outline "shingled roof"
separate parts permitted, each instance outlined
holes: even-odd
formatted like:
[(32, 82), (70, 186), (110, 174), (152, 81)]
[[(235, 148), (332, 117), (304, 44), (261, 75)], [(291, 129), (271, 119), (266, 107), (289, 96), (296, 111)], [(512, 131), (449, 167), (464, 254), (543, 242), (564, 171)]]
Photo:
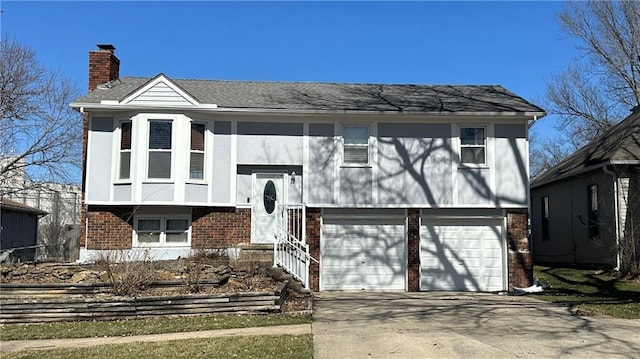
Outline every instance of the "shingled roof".
[(45, 215), (49, 213), (26, 205), (22, 203), (4, 198), (0, 198), (0, 208), (4, 208), (9, 210), (34, 214), (39, 215)]
[[(203, 104), (216, 104), (218, 108), (286, 110), (364, 111), (383, 112), (391, 111), (413, 113), (528, 113), (543, 116), (544, 110), (498, 85), (408, 85), (294, 82), (264, 82), (211, 80), (171, 79), (174, 83)], [(120, 101), (150, 82), (154, 78), (130, 77), (123, 77), (97, 89), (76, 100), (73, 104), (98, 104), (102, 101)]]
[(539, 187), (546, 184), (550, 183), (597, 168), (610, 164), (640, 163), (640, 107), (636, 107), (631, 115), (616, 125), (611, 128), (602, 135), (595, 139), (555, 166), (535, 178), (531, 183), (531, 188)]

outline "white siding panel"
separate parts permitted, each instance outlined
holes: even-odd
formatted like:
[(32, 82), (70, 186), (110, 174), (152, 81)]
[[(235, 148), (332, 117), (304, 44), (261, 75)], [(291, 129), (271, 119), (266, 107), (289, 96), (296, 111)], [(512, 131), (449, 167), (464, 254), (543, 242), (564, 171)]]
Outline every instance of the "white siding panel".
[(131, 104), (144, 105), (152, 104), (175, 105), (191, 105), (191, 103), (184, 97), (162, 82), (160, 82), (135, 98), (128, 102)]
[(504, 289), (504, 242), (502, 238), (502, 226), (500, 220), (466, 220), (462, 221), (423, 219), (423, 224), (421, 228), (421, 244), (420, 248), (421, 268), (421, 290), (451, 290), (474, 291), (499, 291)]
[(323, 225), (321, 245), (321, 261), (322, 290), (405, 290), (406, 248), (404, 218), (397, 219), (333, 220)]

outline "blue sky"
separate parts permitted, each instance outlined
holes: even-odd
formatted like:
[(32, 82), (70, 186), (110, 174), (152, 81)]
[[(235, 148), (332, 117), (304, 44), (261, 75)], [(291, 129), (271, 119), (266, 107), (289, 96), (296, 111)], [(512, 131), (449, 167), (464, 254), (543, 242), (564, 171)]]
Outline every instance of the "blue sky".
[[(541, 106), (545, 78), (567, 65), (576, 55), (572, 40), (563, 39), (554, 16), (563, 6), (562, 2), (295, 2), (31, 2), (2, 1), (1, 30), (34, 50), (45, 65), (58, 70), (77, 83), (82, 92), (87, 89), (88, 53), (99, 43), (113, 43), (121, 63), (121, 76), (153, 76), (161, 72), (172, 78), (189, 78), (242, 80), (441, 84), (498, 84)], [(536, 125), (538, 131), (549, 136), (554, 119), (550, 116)]]

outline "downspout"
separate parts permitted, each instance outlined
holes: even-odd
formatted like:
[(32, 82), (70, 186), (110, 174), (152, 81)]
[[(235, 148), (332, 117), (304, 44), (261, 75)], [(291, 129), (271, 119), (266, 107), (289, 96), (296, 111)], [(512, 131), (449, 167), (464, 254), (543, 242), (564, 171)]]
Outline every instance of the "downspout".
[(614, 202), (614, 212), (615, 228), (616, 250), (616, 265), (615, 270), (619, 271), (621, 267), (620, 242), (620, 237), (619, 210), (619, 203), (618, 196), (619, 198), (618, 183), (618, 179), (616, 174), (605, 166), (603, 168), (604, 172), (613, 176)]

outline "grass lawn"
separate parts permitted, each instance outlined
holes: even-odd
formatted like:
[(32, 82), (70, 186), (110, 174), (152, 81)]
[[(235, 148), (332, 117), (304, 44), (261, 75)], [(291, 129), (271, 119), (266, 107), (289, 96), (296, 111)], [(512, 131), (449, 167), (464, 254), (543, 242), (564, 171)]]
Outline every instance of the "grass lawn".
[(568, 305), (577, 309), (583, 314), (596, 314), (628, 319), (640, 319), (640, 280), (625, 280), (601, 273), (601, 271), (566, 268), (555, 268), (536, 266), (534, 269), (536, 278), (541, 282), (549, 286), (544, 292), (534, 295), (534, 297), (543, 300)]
[(141, 319), (113, 321), (58, 322), (51, 323), (22, 325), (13, 324), (0, 326), (0, 340), (56, 339), (63, 338), (98, 337), (109, 336), (125, 336), (166, 333), (235, 328), (256, 327), (295, 324), (302, 324), (311, 323), (313, 318), (309, 315), (297, 316), (278, 314), (270, 315), (220, 315), (185, 317)]
[(182, 340), (148, 343), (136, 343), (98, 346), (84, 348), (24, 351), (5, 353), (1, 354), (3, 359), (29, 358), (68, 359), (103, 358), (113, 359), (122, 358), (152, 359), (171, 358), (256, 358), (267, 359), (271, 358), (286, 359), (299, 359), (313, 358), (313, 347), (312, 334), (296, 336), (289, 335), (275, 336), (245, 337)]

